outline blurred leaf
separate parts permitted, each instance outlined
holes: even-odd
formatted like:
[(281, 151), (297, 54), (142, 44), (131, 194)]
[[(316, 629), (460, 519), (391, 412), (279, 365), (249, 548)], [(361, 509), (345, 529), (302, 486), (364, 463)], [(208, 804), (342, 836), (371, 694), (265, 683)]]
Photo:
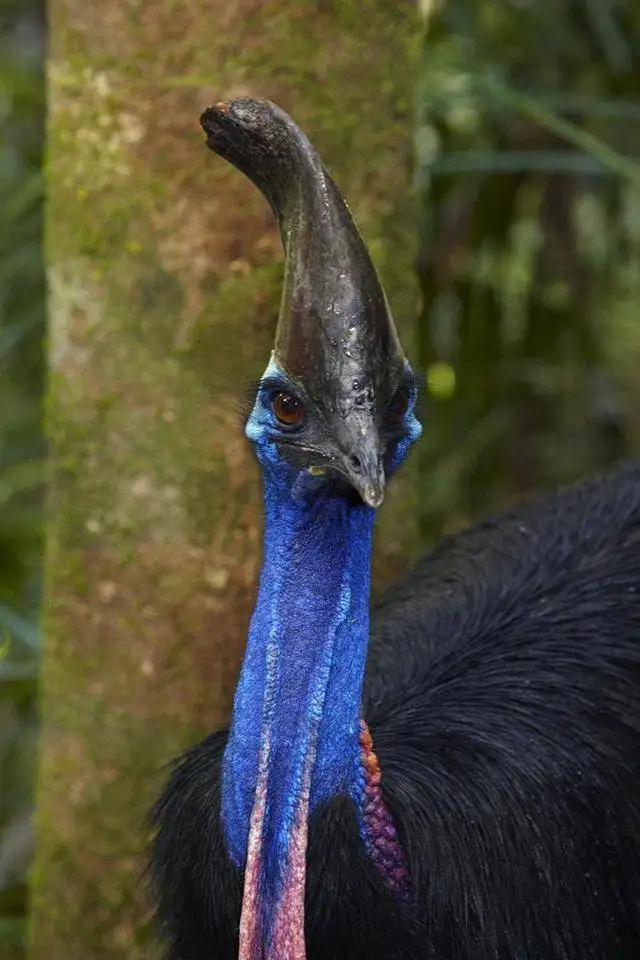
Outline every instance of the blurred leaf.
[(0, 649), (0, 827), (0, 956), (16, 960), (23, 955), (27, 868), (30, 854), (28, 845), (17, 842), (22, 835), (18, 827), (30, 815), (36, 728), (36, 683), (39, 647), (37, 617), (41, 582), (43, 475), (42, 399), (44, 379), (45, 282), (42, 243), (42, 153), (44, 134), (44, 8), (38, 0), (0, 0)]
[(561, 117), (541, 101), (527, 95), (503, 82), (495, 75), (488, 74), (484, 76), (475, 76), (475, 81), (500, 103), (536, 121), (543, 128), (565, 140), (600, 162), (602, 166), (640, 186), (640, 164), (622, 155), (605, 142), (581, 127)]
[(4, 605), (0, 603), (0, 636), (5, 632), (11, 635), (32, 650), (37, 651), (39, 648), (39, 637), (38, 632), (32, 624), (19, 614), (13, 611)]
[(15, 816), (9, 823), (0, 837), (0, 892), (6, 889), (24, 875), (30, 861), (33, 847), (33, 828), (30, 810)]
[(0, 683), (9, 683), (17, 680), (34, 679), (38, 676), (38, 666), (36, 662), (26, 662), (24, 663), (0, 663)]
[(563, 173), (598, 176), (613, 172), (600, 160), (591, 155), (580, 154), (575, 152), (549, 151), (520, 151), (489, 152), (485, 153), (472, 151), (456, 154), (446, 154), (423, 166), (431, 173), (453, 174), (476, 173), (507, 173), (518, 172)]
[(4, 949), (13, 948), (18, 948), (24, 946), (26, 934), (26, 921), (21, 917), (0, 917), (0, 948)]
[[(427, 369), (453, 369), (455, 392), (430, 406), (420, 456), (422, 475), (430, 478), (421, 499), (423, 531), (429, 538), (539, 487), (556, 486), (640, 450), (640, 389), (637, 372), (640, 355), (640, 189), (640, 48), (631, 40), (640, 34), (640, 5), (630, 0), (538, 0), (530, 2), (447, 0), (423, 5), (427, 20), (423, 74), (418, 92), (419, 124), (416, 134), (417, 184), (423, 195), (422, 237), (418, 265), (424, 303), (419, 335), (420, 364)], [(467, 440), (488, 421), (496, 426), (478, 446)]]

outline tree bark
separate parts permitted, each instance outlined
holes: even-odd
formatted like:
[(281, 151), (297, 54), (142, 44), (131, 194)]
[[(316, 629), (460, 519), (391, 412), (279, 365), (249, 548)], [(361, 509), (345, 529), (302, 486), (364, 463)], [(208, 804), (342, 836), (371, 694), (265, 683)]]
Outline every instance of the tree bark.
[[(420, 39), (412, 2), (260, 0), (114, 0), (97, 6), (84, 0), (51, 0), (48, 249), (50, 280), (50, 377), (48, 421), (53, 466), (48, 512), (48, 567), (42, 695), (42, 739), (30, 946), (30, 960), (141, 960), (159, 956), (149, 931), (150, 907), (142, 878), (147, 811), (161, 787), (167, 761), (227, 718), (253, 599), (260, 552), (260, 482), (242, 433), (237, 399), (266, 364), (275, 327), (282, 275), (280, 244), (266, 203), (244, 178), (206, 150), (198, 122), (200, 110), (219, 99), (248, 94), (275, 99), (307, 130), (346, 196), (375, 257), (406, 344), (417, 312), (410, 188), (412, 91)], [(398, 486), (379, 533), (381, 567), (396, 571), (411, 553), (415, 533), (407, 482)]]

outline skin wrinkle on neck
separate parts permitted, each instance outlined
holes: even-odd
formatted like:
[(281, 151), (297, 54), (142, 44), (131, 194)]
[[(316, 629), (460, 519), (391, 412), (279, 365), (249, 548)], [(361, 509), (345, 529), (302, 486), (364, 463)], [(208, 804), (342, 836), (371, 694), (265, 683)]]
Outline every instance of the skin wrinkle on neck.
[[(265, 562), (245, 660), (235, 702), (232, 730), (225, 756), (223, 780), (223, 818), (229, 851), (237, 863), (243, 864), (249, 847), (243, 916), (243, 958), (290, 955), (277, 941), (290, 925), (282, 921), (283, 908), (304, 929), (304, 861), (308, 815), (318, 804), (339, 792), (349, 793), (359, 758), (360, 701), (369, 625), (368, 616), (370, 546), (373, 510), (362, 505), (350, 506), (341, 498), (295, 503), (281, 478), (265, 469)], [(255, 952), (258, 939), (265, 953)], [(256, 802), (261, 816), (254, 816)]]

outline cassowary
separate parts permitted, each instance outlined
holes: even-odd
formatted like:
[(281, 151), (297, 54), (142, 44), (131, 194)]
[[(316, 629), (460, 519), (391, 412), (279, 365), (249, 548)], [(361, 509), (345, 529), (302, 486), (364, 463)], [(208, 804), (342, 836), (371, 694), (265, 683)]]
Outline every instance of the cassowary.
[(269, 102), (242, 99), (207, 110), (201, 119), (211, 148), (246, 174), (263, 191), (277, 219), (286, 253), (284, 290), (274, 349), (245, 426), (264, 474), (265, 529), (262, 572), (229, 731), (214, 733), (179, 760), (153, 814), (152, 875), (160, 925), (171, 960), (587, 960), (636, 960), (640, 955), (640, 468), (631, 465), (551, 495), (446, 539), (375, 607), (370, 623), (370, 561), (374, 516), (388, 481), (422, 431), (415, 414), (416, 379), (400, 345), (382, 288), (347, 206), (308, 140), (285, 113)]

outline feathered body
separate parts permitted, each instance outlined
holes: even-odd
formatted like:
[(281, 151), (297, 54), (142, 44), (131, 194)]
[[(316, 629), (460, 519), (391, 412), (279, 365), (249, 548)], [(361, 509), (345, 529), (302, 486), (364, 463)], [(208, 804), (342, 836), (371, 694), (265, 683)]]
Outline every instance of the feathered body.
[[(307, 867), (305, 928), (308, 960), (636, 960), (640, 955), (640, 467), (627, 466), (608, 476), (583, 482), (445, 539), (406, 580), (389, 591), (374, 610), (363, 694), (363, 715), (369, 725), (382, 771), (382, 788), (407, 858), (415, 903), (406, 907), (392, 894), (360, 840), (354, 805), (346, 796), (335, 796), (310, 817)], [(171, 960), (236, 960), (243, 874), (228, 858), (220, 817), (222, 761), (227, 732), (213, 734), (180, 760), (156, 809), (153, 872), (159, 918)]]

